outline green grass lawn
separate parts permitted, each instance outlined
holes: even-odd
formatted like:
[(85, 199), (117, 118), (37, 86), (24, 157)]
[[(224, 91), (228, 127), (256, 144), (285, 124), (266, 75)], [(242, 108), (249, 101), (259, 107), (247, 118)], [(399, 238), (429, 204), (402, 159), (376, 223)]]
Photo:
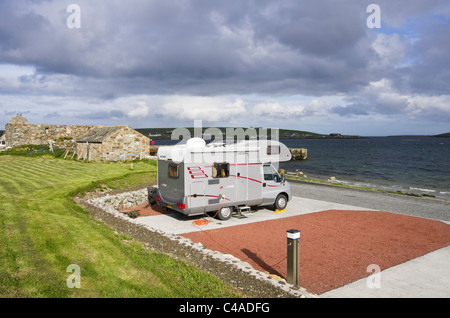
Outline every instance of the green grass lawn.
[[(129, 163), (90, 163), (45, 157), (0, 156), (0, 297), (158, 297), (240, 297), (233, 288), (214, 277), (201, 271), (190, 265), (173, 259), (165, 255), (152, 252), (125, 236), (118, 234), (111, 228), (96, 220), (86, 211), (76, 205), (72, 198), (74, 194), (93, 190), (101, 185), (116, 189), (147, 183), (156, 178), (156, 165), (151, 162), (134, 162), (132, 171)], [(67, 281), (72, 272), (67, 272), (67, 267), (72, 264), (78, 265), (80, 269), (81, 288), (68, 288)]]

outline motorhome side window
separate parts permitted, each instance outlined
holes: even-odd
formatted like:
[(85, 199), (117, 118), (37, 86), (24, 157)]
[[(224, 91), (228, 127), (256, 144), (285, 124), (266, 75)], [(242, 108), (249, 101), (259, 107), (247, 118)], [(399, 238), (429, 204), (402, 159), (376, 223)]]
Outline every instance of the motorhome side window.
[(170, 178), (178, 178), (179, 176), (179, 165), (173, 163), (169, 163), (168, 172)]
[(269, 145), (268, 147), (267, 145), (267, 155), (275, 155), (280, 154), (281, 150), (279, 145), (277, 146), (273, 146)]
[(229, 177), (229, 164), (227, 163), (214, 163), (213, 167), (212, 168), (212, 177), (215, 178), (224, 178)]

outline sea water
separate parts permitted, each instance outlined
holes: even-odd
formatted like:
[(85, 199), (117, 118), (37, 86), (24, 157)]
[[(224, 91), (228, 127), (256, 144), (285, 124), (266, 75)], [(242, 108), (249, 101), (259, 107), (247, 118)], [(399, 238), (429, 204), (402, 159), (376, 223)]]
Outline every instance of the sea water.
[(377, 189), (408, 193), (434, 196), (437, 198), (450, 199), (450, 138), (438, 137), (394, 136), (396, 137), (362, 137), (358, 139), (285, 139), (279, 140), (290, 148), (307, 148), (308, 154), (307, 160), (290, 161), (281, 164), (279, 167), (289, 172), (301, 172), (309, 178), (324, 180), (335, 179), (334, 182)]

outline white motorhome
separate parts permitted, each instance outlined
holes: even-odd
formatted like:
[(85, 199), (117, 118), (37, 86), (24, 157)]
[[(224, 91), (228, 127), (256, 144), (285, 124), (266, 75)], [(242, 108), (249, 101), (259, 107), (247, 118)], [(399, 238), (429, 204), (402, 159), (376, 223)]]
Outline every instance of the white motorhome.
[(240, 212), (248, 209), (252, 206), (272, 205), (279, 210), (285, 209), (291, 197), (290, 185), (274, 166), (283, 161), (289, 161), (291, 157), (290, 150), (283, 144), (277, 141), (267, 140), (246, 140), (234, 143), (221, 143), (213, 142), (207, 145), (202, 138), (192, 138), (182, 145), (160, 147), (157, 154), (158, 168), (158, 185), (154, 189), (149, 188), (149, 200), (188, 216), (200, 215), (210, 212), (216, 212), (219, 219), (226, 220), (230, 218), (234, 212)]

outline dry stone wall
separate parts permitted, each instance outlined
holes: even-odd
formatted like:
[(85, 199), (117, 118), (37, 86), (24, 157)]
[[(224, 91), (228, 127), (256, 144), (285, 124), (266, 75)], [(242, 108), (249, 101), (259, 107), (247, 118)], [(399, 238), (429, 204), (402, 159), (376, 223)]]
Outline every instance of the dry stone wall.
[(148, 192), (147, 188), (136, 191), (126, 192), (118, 194), (112, 195), (107, 195), (99, 197), (92, 199), (91, 203), (105, 211), (112, 213), (116, 213), (124, 209), (125, 209), (143, 204), (148, 201)]

